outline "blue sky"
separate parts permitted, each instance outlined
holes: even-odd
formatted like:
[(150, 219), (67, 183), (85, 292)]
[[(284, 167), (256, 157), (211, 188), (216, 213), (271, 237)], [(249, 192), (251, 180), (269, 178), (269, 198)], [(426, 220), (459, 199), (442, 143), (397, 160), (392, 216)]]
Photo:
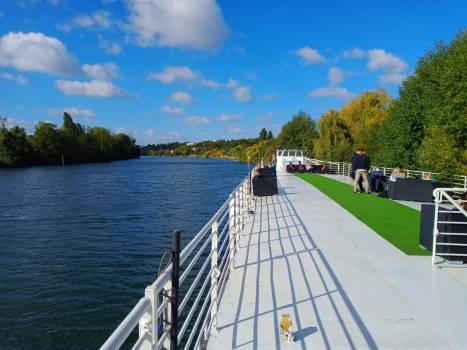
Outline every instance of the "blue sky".
[(37, 120), (45, 120), (60, 124), (62, 111), (67, 110), (80, 122), (90, 126), (104, 126), (116, 132), (124, 131), (143, 143), (248, 137), (256, 136), (262, 127), (278, 132), (281, 125), (299, 110), (307, 111), (315, 119), (330, 108), (339, 108), (354, 96), (365, 91), (383, 87), (396, 97), (400, 83), (412, 71), (418, 59), (431, 49), (437, 40), (449, 41), (459, 30), (467, 28), (467, 1), (354, 1), (326, 2), (322, 1), (132, 0), (1, 0), (0, 5), (0, 115), (8, 116), (10, 125), (21, 125), (32, 131)]

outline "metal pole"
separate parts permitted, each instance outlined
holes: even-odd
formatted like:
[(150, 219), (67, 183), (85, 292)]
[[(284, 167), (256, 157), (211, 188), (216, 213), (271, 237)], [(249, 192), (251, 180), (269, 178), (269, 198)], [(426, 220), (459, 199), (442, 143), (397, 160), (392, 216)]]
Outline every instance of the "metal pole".
[(442, 200), (442, 196), (440, 192), (436, 190), (435, 195), (435, 209), (434, 218), (433, 235), (432, 256), (432, 264), (435, 264), (436, 260), (437, 241), (438, 233), (439, 235), (438, 226), (438, 220), (439, 204)]
[(173, 232), (172, 253), (172, 267), (171, 278), (172, 284), (171, 307), (171, 319), (170, 342), (170, 350), (177, 350), (178, 344), (178, 319), (179, 297), (180, 257), (180, 231)]

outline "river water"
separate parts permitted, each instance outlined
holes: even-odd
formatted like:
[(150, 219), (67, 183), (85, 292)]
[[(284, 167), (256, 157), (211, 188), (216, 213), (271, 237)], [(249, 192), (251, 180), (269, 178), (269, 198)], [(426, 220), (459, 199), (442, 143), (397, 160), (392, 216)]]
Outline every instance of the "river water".
[(144, 288), (155, 279), (161, 255), (171, 247), (171, 232), (176, 229), (182, 230), (182, 248), (216, 211), (230, 193), (247, 173), (247, 166), (238, 162), (187, 158), (144, 157), (134, 160), (60, 167), (35, 167), (22, 169), (0, 170), (0, 349), (97, 349), (144, 294)]

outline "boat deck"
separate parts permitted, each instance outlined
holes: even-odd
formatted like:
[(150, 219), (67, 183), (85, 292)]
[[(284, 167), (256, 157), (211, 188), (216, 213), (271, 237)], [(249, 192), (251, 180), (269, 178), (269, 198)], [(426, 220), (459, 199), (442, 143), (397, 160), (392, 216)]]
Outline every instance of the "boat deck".
[[(218, 316), (218, 333), (210, 337), (207, 349), (429, 349), (467, 349), (467, 279), (458, 277), (467, 274), (466, 266), (431, 266), (431, 257), (407, 256), (382, 238), (336, 203), (294, 175), (280, 174), (278, 178), (280, 187), (278, 196), (257, 198), (254, 207), (255, 214), (250, 215), (242, 235), (234, 266), (221, 298)], [(296, 342), (288, 344), (281, 339), (279, 329), (281, 314), (291, 314)], [(456, 274), (449, 272), (457, 268)]]

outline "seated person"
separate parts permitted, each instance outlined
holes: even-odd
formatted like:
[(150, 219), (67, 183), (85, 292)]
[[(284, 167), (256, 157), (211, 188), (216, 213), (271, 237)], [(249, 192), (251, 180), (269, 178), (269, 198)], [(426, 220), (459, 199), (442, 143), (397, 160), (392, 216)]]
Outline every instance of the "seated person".
[(382, 172), (380, 168), (376, 167), (370, 173), (370, 181), (371, 191), (374, 192), (380, 192), (380, 188), (382, 184), (382, 186), (384, 191), (386, 180), (386, 179)]
[(467, 210), (467, 192), (464, 192), (461, 197), (457, 202), (466, 212)]
[(304, 172), (306, 169), (305, 165), (300, 162), (302, 161), (299, 161), (297, 166), (296, 169), (301, 172)]
[(323, 164), (322, 166), (321, 164), (320, 172), (321, 174), (325, 174), (329, 172), (329, 168), (328, 166)]
[(401, 166), (396, 166), (393, 170), (393, 171), (389, 179), (391, 181), (396, 181), (397, 178), (405, 178), (406, 176)]
[(432, 173), (430, 172), (426, 172), (428, 173), (423, 173), (422, 178), (422, 180), (429, 181), (433, 184), (438, 183), (438, 180), (435, 178), (434, 178)]

